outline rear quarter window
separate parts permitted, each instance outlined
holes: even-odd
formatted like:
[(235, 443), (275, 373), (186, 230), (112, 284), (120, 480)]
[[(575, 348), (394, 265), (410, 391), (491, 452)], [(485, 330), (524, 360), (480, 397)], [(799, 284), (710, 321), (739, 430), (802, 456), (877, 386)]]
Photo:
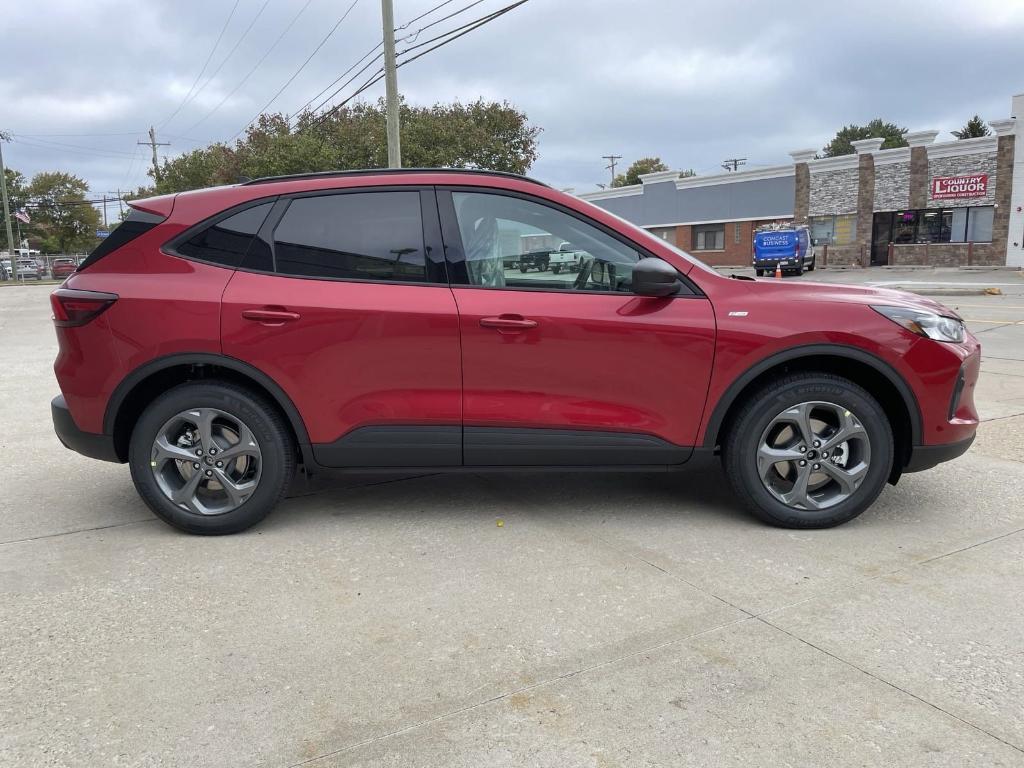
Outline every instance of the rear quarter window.
[(79, 271), (86, 269), (101, 259), (145, 233), (164, 221), (164, 217), (142, 210), (132, 209), (127, 218), (110, 233), (89, 255), (79, 267)]
[[(213, 223), (173, 246), (173, 251), (182, 256), (233, 268), (245, 265), (258, 269), (269, 268), (269, 249), (256, 235), (273, 206), (273, 201), (250, 207)], [(250, 266), (249, 252), (267, 250), (266, 258), (262, 253), (253, 253)]]

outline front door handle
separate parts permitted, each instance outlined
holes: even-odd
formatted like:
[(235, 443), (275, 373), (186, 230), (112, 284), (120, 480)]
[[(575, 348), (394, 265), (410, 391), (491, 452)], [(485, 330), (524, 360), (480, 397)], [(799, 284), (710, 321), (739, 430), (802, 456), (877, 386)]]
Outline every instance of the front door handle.
[(243, 310), (241, 314), (244, 319), (255, 321), (268, 326), (280, 326), (287, 322), (295, 321), (301, 318), (300, 314), (283, 308), (261, 308)]
[(479, 322), (481, 327), (498, 329), (499, 332), (520, 331), (531, 329), (537, 327), (537, 322), (517, 314), (504, 314), (497, 317), (487, 317), (481, 318)]

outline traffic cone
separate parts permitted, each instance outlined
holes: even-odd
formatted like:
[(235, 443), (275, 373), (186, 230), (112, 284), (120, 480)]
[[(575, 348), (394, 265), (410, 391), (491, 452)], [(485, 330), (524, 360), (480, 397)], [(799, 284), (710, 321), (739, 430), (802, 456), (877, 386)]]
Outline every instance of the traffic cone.
[(781, 266), (777, 264), (774, 277), (777, 279), (782, 279), (783, 275), (782, 273)]

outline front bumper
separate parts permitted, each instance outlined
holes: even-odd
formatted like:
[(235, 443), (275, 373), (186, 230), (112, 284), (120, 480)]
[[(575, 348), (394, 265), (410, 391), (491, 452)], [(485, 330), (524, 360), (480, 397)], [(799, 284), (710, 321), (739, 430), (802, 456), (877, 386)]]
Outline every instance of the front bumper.
[(975, 438), (973, 434), (966, 439), (953, 443), (937, 445), (921, 445), (913, 447), (909, 462), (903, 469), (903, 473), (912, 473), (930, 469), (941, 463), (954, 459), (962, 455), (969, 449)]
[(51, 400), (51, 411), (55, 432), (61, 443), (67, 448), (88, 457), (110, 462), (121, 463), (121, 459), (116, 454), (113, 435), (88, 433), (80, 430), (73, 420), (63, 395), (59, 395)]

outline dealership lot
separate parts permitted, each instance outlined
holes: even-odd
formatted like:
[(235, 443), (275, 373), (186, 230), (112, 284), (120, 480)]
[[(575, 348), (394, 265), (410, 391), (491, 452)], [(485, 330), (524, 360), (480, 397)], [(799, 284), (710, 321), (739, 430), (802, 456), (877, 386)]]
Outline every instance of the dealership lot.
[(316, 479), (254, 530), (231, 538), (189, 538), (156, 521), (135, 495), (126, 467), (93, 462), (61, 448), (51, 430), (48, 402), (58, 389), (50, 369), (56, 348), (44, 286), (0, 288), (0, 483), (0, 764), (365, 766), (858, 765), (1024, 765), (1024, 504), (1024, 278), (1012, 271), (828, 270), (799, 279), (884, 284), (930, 293), (959, 310), (984, 345), (983, 377), (976, 398), (985, 422), (970, 453), (931, 472), (906, 477), (857, 520), (833, 531), (784, 531), (764, 527), (737, 508), (718, 469), (670, 474), (580, 474), (381, 476)]

